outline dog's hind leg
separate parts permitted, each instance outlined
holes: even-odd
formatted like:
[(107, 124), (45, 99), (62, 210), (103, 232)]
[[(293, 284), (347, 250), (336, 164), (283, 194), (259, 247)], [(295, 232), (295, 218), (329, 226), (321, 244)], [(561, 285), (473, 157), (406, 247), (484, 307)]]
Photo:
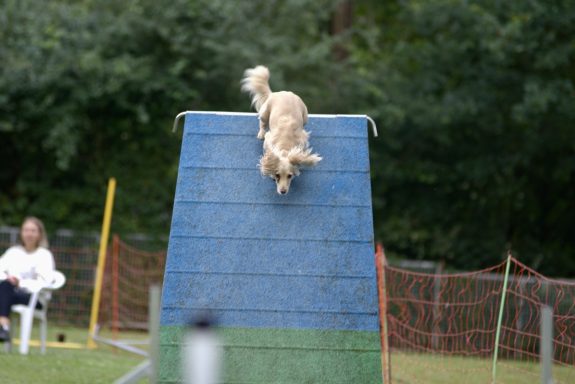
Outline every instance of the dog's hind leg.
[(306, 106), (304, 102), (300, 99), (300, 105), (302, 112), (302, 118), (304, 126), (307, 123), (308, 119), (308, 111)]
[(257, 139), (264, 140), (265, 135), (268, 124), (270, 113), (270, 109), (268, 108), (268, 104), (267, 102), (262, 105), (262, 106), (259, 111), (258, 115), (259, 123), (259, 130), (257, 135)]

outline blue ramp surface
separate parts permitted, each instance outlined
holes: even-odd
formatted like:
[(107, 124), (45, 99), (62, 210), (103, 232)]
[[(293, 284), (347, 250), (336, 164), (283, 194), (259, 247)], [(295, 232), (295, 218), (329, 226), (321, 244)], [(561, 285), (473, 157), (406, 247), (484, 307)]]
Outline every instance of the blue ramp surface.
[(370, 383), (381, 382), (377, 292), (374, 262), (372, 209), (366, 117), (311, 115), (305, 129), (311, 132), (310, 145), (324, 158), (315, 168), (305, 169), (293, 181), (288, 195), (278, 195), (273, 179), (261, 176), (257, 165), (262, 154), (262, 142), (256, 138), (258, 123), (256, 114), (206, 113), (186, 114), (162, 299), (160, 382), (181, 381), (177, 364), (182, 332), (189, 320), (208, 311), (216, 319), (224, 337), (225, 361), (224, 383), (280, 383), (297, 382)]

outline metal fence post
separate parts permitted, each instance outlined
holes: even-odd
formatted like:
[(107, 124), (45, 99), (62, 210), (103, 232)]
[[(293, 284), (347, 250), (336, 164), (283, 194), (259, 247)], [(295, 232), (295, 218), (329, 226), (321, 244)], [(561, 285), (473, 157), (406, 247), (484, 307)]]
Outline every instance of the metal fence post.
[(548, 306), (544, 305), (541, 309), (541, 321), (540, 344), (541, 381), (542, 384), (553, 384), (552, 371), (553, 341), (553, 316), (552, 309)]
[(158, 382), (159, 345), (160, 342), (159, 337), (160, 321), (161, 299), (161, 286), (156, 284), (150, 287), (149, 321), (150, 349), (149, 348), (150, 372), (150, 383), (154, 384)]

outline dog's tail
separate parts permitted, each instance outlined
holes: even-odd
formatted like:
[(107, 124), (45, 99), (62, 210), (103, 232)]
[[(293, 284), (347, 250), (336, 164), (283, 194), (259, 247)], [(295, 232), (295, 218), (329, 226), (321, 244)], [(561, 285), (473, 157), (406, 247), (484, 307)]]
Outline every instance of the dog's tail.
[(241, 82), (241, 90), (250, 94), (252, 98), (252, 104), (258, 112), (272, 92), (269, 86), (269, 80), (270, 74), (268, 68), (260, 65), (253, 68), (247, 69), (244, 73), (244, 77)]

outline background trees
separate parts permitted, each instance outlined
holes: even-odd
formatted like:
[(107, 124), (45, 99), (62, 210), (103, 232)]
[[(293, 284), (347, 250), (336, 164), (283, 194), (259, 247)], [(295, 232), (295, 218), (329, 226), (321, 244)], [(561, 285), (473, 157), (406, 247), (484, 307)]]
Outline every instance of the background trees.
[(398, 254), (419, 258), (447, 259), (452, 265), (475, 268), (499, 260), (506, 249), (512, 249), (520, 258), (541, 271), (558, 274), (575, 268), (573, 229), (575, 172), (574, 85), (575, 14), (572, 2), (554, 2), (552, 6), (538, 2), (444, 1), (413, 1), (398, 9), (390, 22), (390, 34), (373, 29), (368, 36), (381, 53), (372, 73), (379, 107), (372, 112), (382, 123), (383, 138), (374, 142), (376, 163), (374, 185), (378, 235)]
[(119, 231), (168, 235), (180, 142), (170, 129), (173, 117), (182, 110), (249, 110), (249, 99), (238, 91), (243, 69), (263, 62), (272, 70), (272, 89), (291, 89), (302, 95), (312, 113), (367, 113), (378, 121), (381, 137), (371, 141), (374, 209), (377, 238), (392, 256), (446, 260), (451, 267), (473, 268), (499, 261), (509, 247), (526, 263), (547, 274), (575, 275), (575, 160), (574, 97), (575, 6), (574, 1), (532, 2), (460, 1), (453, 0), (381, 2), (377, 1), (297, 0), (275, 1), (177, 0), (169, 2), (146, 0), (118, 2), (103, 0), (37, 2), (6, 0), (0, 15), (0, 224), (17, 225), (25, 214), (43, 216), (50, 228), (95, 229), (100, 224), (107, 177), (114, 176), (119, 180), (113, 226)]

